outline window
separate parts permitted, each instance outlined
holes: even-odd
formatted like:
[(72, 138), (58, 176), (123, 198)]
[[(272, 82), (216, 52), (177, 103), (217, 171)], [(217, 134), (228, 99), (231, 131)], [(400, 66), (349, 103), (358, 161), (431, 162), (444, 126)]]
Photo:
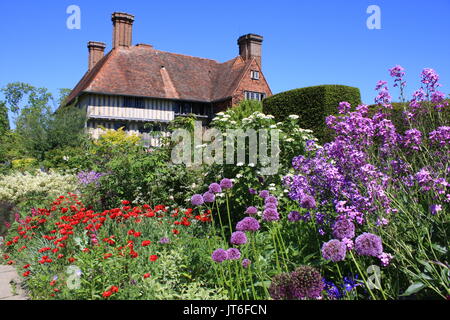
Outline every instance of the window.
[(245, 99), (248, 100), (256, 100), (261, 101), (266, 97), (265, 93), (253, 92), (249, 91), (245, 91), (244, 93), (245, 95)]
[(144, 109), (145, 107), (145, 101), (143, 98), (131, 97), (124, 97), (124, 107), (135, 108)]
[(259, 71), (253, 70), (251, 72), (251, 79), (255, 80), (259, 80)]

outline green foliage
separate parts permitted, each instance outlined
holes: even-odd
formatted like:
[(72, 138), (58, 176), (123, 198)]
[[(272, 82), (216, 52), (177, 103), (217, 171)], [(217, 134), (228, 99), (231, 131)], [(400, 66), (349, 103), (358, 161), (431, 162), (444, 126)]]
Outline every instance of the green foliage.
[(232, 107), (231, 109), (227, 110), (227, 114), (230, 116), (230, 120), (235, 121), (239, 121), (250, 116), (251, 115), (256, 112), (263, 112), (263, 107), (261, 102), (260, 101), (252, 100), (243, 100), (237, 105)]
[(1, 101), (0, 102), (0, 135), (1, 137), (4, 133), (10, 129), (9, 123), (8, 110), (5, 103)]
[(316, 86), (292, 90), (280, 93), (263, 100), (263, 112), (275, 116), (276, 121), (281, 121), (285, 119), (290, 115), (294, 114), (299, 116), (299, 123), (302, 128), (313, 130), (320, 143), (329, 142), (332, 137), (331, 131), (326, 127), (325, 118), (329, 115), (337, 114), (337, 108), (340, 102), (346, 101), (355, 106), (361, 103), (360, 90), (357, 88), (339, 85), (321, 85)]

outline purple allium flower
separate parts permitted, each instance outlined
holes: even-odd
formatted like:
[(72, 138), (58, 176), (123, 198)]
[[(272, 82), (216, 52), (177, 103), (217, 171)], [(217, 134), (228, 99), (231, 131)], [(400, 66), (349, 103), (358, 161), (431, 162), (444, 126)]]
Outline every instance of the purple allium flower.
[(277, 207), (277, 204), (273, 203), (267, 203), (264, 208), (267, 209), (275, 209), (276, 211)]
[(323, 244), (322, 249), (322, 255), (325, 260), (330, 260), (334, 262), (342, 261), (345, 260), (346, 254), (346, 244), (336, 239), (333, 239)]
[(241, 231), (235, 231), (237, 232), (233, 232), (231, 236), (230, 243), (234, 245), (241, 245), (247, 243), (247, 238), (245, 233)]
[(170, 239), (166, 237), (164, 237), (160, 239), (159, 242), (161, 244), (166, 244), (170, 243)]
[(277, 205), (278, 205), (278, 201), (276, 197), (273, 196), (269, 196), (265, 198), (265, 205), (269, 204), (270, 203)]
[(383, 251), (382, 241), (380, 237), (376, 235), (369, 233), (363, 233), (355, 239), (355, 246), (356, 252), (360, 255), (378, 257)]
[(314, 198), (314, 197), (308, 195), (304, 195), (306, 196), (302, 197), (300, 204), (303, 208), (310, 209), (312, 209), (316, 207), (316, 202)]
[(342, 242), (346, 245), (347, 250), (352, 250), (354, 247), (354, 243), (352, 239), (350, 239), (345, 238), (341, 240), (343, 241)]
[(223, 189), (231, 189), (233, 186), (233, 184), (231, 180), (227, 178), (223, 178), (225, 179), (222, 179), (220, 183), (220, 187)]
[(289, 300), (293, 299), (291, 291), (291, 278), (290, 274), (286, 273), (282, 273), (282, 274), (275, 275), (272, 279), (270, 286), (268, 290), (270, 295), (272, 299), (277, 300)]
[(251, 188), (249, 188), (249, 193), (253, 195), (256, 195), (257, 193), (257, 191), (255, 189)]
[(436, 204), (438, 205), (434, 204), (430, 206), (430, 211), (432, 215), (436, 215), (438, 212), (442, 211), (442, 205)]
[(300, 266), (295, 271), (291, 273), (291, 290), (292, 296), (296, 299), (303, 299), (307, 298), (312, 299), (317, 299), (321, 297), (321, 294), (324, 288), (324, 284), (320, 272), (314, 268), (309, 266)]
[(297, 211), (291, 211), (288, 215), (288, 220), (291, 222), (296, 222), (300, 220), (301, 220), (302, 217), (301, 216), (299, 212)]
[(212, 260), (218, 263), (221, 263), (229, 258), (228, 257), (227, 251), (221, 248), (220, 248), (216, 250), (212, 253)]
[(263, 211), (263, 220), (268, 221), (278, 221), (280, 218), (278, 211), (276, 209), (268, 208)]
[(214, 193), (212, 193), (208, 191), (209, 192), (204, 193), (203, 196), (204, 202), (209, 203), (213, 203), (215, 201), (215, 197)]
[(236, 229), (239, 231), (256, 231), (260, 229), (260, 226), (259, 221), (252, 217), (245, 217), (245, 218), (238, 222), (236, 226)]
[(246, 258), (244, 260), (243, 258), (242, 264), (243, 268), (248, 268), (250, 266), (251, 262), (252, 261)]
[(222, 192), (222, 190), (221, 186), (217, 183), (214, 183), (210, 184), (209, 188), (209, 192), (214, 193), (218, 193)]
[(202, 205), (204, 202), (203, 196), (199, 194), (196, 194), (192, 196), (191, 201), (192, 205), (197, 206)]
[(252, 206), (251, 206), (247, 208), (245, 212), (247, 214), (252, 215), (256, 214), (258, 210), (257, 209), (256, 207)]
[(345, 238), (352, 239), (355, 235), (355, 228), (354, 224), (350, 220), (343, 218), (337, 220), (334, 224), (333, 229), (333, 236), (338, 239), (341, 240)]
[(268, 190), (263, 190), (259, 192), (259, 196), (264, 199), (268, 197), (270, 194)]
[(228, 260), (239, 260), (241, 256), (241, 251), (240, 253), (239, 249), (234, 248), (231, 248), (226, 251), (226, 252)]

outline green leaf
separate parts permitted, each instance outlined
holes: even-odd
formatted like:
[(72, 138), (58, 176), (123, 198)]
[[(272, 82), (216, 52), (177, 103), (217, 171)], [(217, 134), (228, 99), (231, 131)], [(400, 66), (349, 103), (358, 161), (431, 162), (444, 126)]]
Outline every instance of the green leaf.
[(416, 293), (423, 289), (425, 286), (424, 284), (420, 282), (416, 282), (409, 286), (407, 290), (402, 294), (399, 296), (408, 296)]
[(448, 250), (446, 250), (448, 249), (437, 244), (432, 244), (432, 247), (437, 251), (443, 254), (446, 254)]

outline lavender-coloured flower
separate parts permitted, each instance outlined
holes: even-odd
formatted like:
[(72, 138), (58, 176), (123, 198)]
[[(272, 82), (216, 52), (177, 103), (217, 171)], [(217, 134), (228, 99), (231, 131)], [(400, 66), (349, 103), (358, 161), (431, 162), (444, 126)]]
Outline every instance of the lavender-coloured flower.
[(320, 272), (314, 268), (309, 266), (300, 266), (291, 273), (291, 285), (290, 287), (292, 296), (296, 299), (317, 299), (321, 297), (321, 294), (324, 288), (324, 284)]
[(249, 188), (249, 193), (253, 195), (256, 195), (257, 193), (257, 191), (255, 189), (251, 188)]
[(253, 215), (257, 214), (258, 210), (256, 207), (252, 206), (251, 206), (247, 208), (245, 212), (246, 214)]
[(296, 222), (300, 220), (301, 220), (302, 217), (298, 211), (291, 211), (288, 215), (288, 220), (291, 222)]
[(231, 248), (226, 251), (228, 260), (239, 260), (241, 256), (241, 251), (240, 253), (239, 249), (233, 248)]
[(360, 255), (370, 256), (377, 257), (383, 253), (382, 241), (380, 237), (376, 235), (369, 233), (363, 233), (355, 239), (355, 246), (356, 252)]
[(336, 221), (333, 226), (333, 236), (338, 239), (341, 240), (345, 238), (352, 239), (355, 235), (355, 228), (354, 224), (350, 220), (345, 218), (341, 218)]
[(242, 267), (244, 268), (248, 268), (250, 266), (251, 262), (251, 260), (250, 260), (246, 258), (242, 260)]
[(220, 183), (220, 187), (223, 189), (231, 189), (233, 187), (233, 183), (230, 179), (226, 178), (222, 179)]
[(391, 260), (393, 259), (393, 256), (391, 254), (383, 252), (378, 257), (380, 260), (382, 266), (384, 266), (384, 267), (389, 265)]
[(264, 199), (268, 197), (270, 194), (268, 190), (263, 190), (259, 192), (259, 196)]
[(322, 257), (326, 260), (330, 260), (334, 262), (342, 261), (345, 260), (346, 254), (347, 249), (345, 243), (342, 242), (336, 239), (333, 239), (323, 244), (322, 249)]
[(286, 273), (280, 273), (282, 274), (275, 275), (272, 279), (270, 286), (268, 290), (270, 295), (272, 299), (277, 300), (292, 300), (293, 298), (291, 291), (291, 278), (290, 274)]
[(237, 232), (233, 232), (231, 236), (230, 243), (234, 245), (239, 245), (246, 244), (247, 242), (247, 238), (245, 233), (241, 231), (235, 231)]
[(430, 211), (432, 215), (434, 215), (438, 214), (438, 212), (442, 211), (442, 205), (438, 204), (434, 204), (430, 206)]
[(191, 201), (192, 205), (197, 206), (202, 205), (204, 203), (204, 199), (202, 195), (198, 194), (196, 194), (191, 197)]
[(308, 195), (304, 195), (306, 196), (303, 196), (300, 202), (301, 207), (308, 209), (312, 209), (316, 207), (316, 202), (314, 198), (314, 197)]
[(344, 102), (340, 102), (338, 108), (338, 112), (341, 114), (345, 114), (350, 111), (351, 107), (351, 104), (349, 102), (343, 101)]
[(80, 184), (87, 185), (94, 183), (97, 185), (99, 185), (99, 179), (105, 175), (104, 173), (100, 173), (95, 171), (83, 171), (78, 173), (77, 177)]
[(166, 244), (170, 243), (170, 239), (166, 237), (164, 237), (160, 239), (159, 242), (161, 244)]
[(205, 203), (213, 203), (215, 201), (215, 197), (214, 193), (212, 193), (208, 191), (203, 194), (203, 198)]
[(241, 231), (256, 231), (260, 229), (260, 226), (259, 221), (252, 217), (245, 217), (245, 218), (238, 222), (236, 226), (236, 230)]
[(209, 185), (209, 192), (214, 193), (218, 193), (222, 192), (222, 190), (221, 186), (217, 183), (213, 183)]
[(278, 201), (276, 197), (272, 196), (269, 196), (265, 198), (265, 205), (270, 204), (274, 204), (276, 206), (278, 205)]
[(418, 151), (422, 142), (422, 134), (420, 130), (414, 128), (406, 131), (404, 136), (402, 140), (402, 143), (404, 147), (415, 151)]
[(278, 211), (275, 209), (270, 208), (266, 208), (263, 212), (263, 216), (262, 214), (263, 220), (271, 222), (272, 221), (278, 221), (280, 218)]
[(218, 263), (221, 263), (229, 258), (228, 257), (227, 251), (221, 248), (220, 248), (216, 250), (212, 253), (212, 260)]

